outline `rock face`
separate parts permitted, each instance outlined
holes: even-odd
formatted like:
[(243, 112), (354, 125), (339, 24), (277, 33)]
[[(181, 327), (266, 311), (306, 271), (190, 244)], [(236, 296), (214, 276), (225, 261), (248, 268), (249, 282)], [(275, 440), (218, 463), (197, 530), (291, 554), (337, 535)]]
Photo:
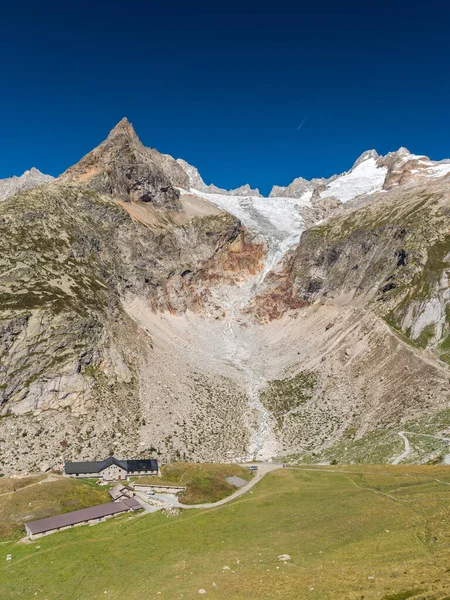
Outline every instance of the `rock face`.
[(255, 300), (247, 310), (263, 322), (266, 342), (272, 337), (285, 347), (297, 344), (297, 358), (286, 362), (285, 376), (268, 383), (262, 391), (262, 400), (273, 416), (272, 426), (284, 454), (311, 457), (332, 448), (341, 444), (341, 452), (355, 444), (364, 449), (358, 459), (374, 461), (376, 439), (380, 445), (391, 444), (400, 423), (417, 422), (426, 414), (447, 414), (449, 398), (446, 382), (448, 378), (450, 322), (448, 315), (450, 299), (448, 280), (450, 251), (448, 229), (448, 217), (450, 213), (450, 186), (443, 179), (423, 185), (394, 186), (392, 190), (373, 196), (365, 202), (347, 206), (341, 214), (305, 231), (298, 246), (287, 255), (281, 267), (268, 275)]
[(96, 191), (112, 195), (113, 197), (127, 202), (132, 200), (151, 203), (157, 208), (171, 210), (181, 210), (177, 186), (188, 186), (189, 180), (182, 167), (170, 156), (161, 154), (157, 151), (143, 146), (127, 119), (122, 119), (110, 133), (105, 141), (59, 177), (61, 183), (83, 183)]
[[(107, 455), (217, 461), (296, 456), (309, 461), (337, 447), (361, 447), (382, 435), (398, 439), (397, 431), (425, 416), (447, 414), (450, 349), (450, 246), (448, 228), (450, 210), (449, 161), (437, 163), (403, 149), (380, 158), (373, 150), (363, 154), (348, 173), (328, 179), (298, 180), (266, 199), (245, 185), (232, 193), (211, 193), (194, 167), (144, 147), (126, 119), (116, 126), (105, 141), (55, 181), (8, 198), (0, 206), (0, 472), (59, 467), (65, 459), (90, 460)], [(383, 460), (390, 460), (397, 452), (394, 441), (383, 437)]]
[(268, 197), (280, 197), (301, 198), (309, 195), (310, 199), (315, 188), (313, 184), (309, 181), (300, 177), (295, 179), (289, 186), (273, 186), (273, 187)]
[(412, 340), (435, 350), (442, 357), (446, 357), (447, 337), (450, 333), (446, 307), (450, 300), (447, 279), (450, 266), (450, 243), (448, 233), (448, 217), (450, 210), (450, 187), (443, 181), (410, 187), (395, 187), (388, 193), (382, 194), (364, 206), (305, 231), (298, 247), (286, 260), (282, 270), (266, 280), (267, 292), (273, 299), (278, 298), (270, 310), (263, 294), (261, 300), (261, 312), (278, 314), (278, 304), (281, 311), (288, 305), (309, 304), (326, 299), (356, 305), (365, 304)]
[(233, 189), (228, 191), (227, 194), (233, 196), (251, 196), (262, 197), (262, 196), (257, 188), (256, 189), (252, 189), (249, 184), (245, 184), (245, 185), (238, 187), (240, 188)]
[(34, 167), (29, 170), (25, 171), (20, 177), (16, 177), (0, 180), (0, 200), (4, 200), (20, 192), (38, 187), (54, 180), (52, 176), (44, 174)]
[(177, 162), (182, 168), (188, 176), (188, 189), (193, 189), (201, 191), (207, 187), (202, 178), (197, 168), (191, 165), (183, 159), (177, 159), (176, 163)]

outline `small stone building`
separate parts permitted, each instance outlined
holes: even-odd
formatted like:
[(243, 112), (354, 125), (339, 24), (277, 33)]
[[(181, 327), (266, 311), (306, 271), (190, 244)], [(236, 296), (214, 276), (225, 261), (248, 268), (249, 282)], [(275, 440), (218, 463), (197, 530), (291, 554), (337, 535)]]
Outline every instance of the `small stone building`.
[(158, 475), (158, 463), (156, 459), (140, 460), (120, 460), (111, 456), (102, 461), (90, 462), (66, 462), (64, 466), (64, 474), (71, 477), (86, 478), (92, 478), (99, 477), (106, 481), (125, 480), (131, 476)]

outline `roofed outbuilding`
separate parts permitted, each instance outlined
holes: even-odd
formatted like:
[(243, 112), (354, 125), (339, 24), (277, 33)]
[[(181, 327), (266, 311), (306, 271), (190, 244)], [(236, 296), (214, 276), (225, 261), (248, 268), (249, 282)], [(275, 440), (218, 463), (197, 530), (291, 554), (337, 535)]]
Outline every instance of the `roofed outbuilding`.
[(134, 494), (133, 490), (129, 487), (121, 484), (117, 484), (112, 488), (109, 491), (110, 496), (112, 497), (114, 501), (125, 498), (129, 498), (133, 496)]
[(138, 510), (143, 508), (141, 504), (134, 498), (126, 498), (122, 501), (103, 504), (59, 515), (25, 523), (25, 527), (28, 535), (32, 540), (36, 537), (78, 525), (96, 523), (120, 513), (127, 512), (131, 510)]

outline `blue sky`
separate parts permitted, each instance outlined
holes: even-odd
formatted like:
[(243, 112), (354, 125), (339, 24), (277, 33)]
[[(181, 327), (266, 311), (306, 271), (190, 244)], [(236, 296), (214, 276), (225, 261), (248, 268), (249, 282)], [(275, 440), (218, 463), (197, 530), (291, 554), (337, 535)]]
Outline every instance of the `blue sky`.
[(402, 146), (435, 159), (450, 157), (450, 9), (441, 0), (416, 5), (411, 2), (276, 2), (186, 2), (130, 1), (20, 2), (1, 7), (2, 31), (0, 46), (0, 178), (19, 174), (32, 166), (56, 176), (104, 139), (110, 129), (126, 115), (144, 143), (196, 165), (206, 182), (229, 188), (248, 183), (267, 193), (273, 184), (284, 185), (297, 176), (320, 177), (347, 170), (363, 151), (375, 147), (381, 154)]

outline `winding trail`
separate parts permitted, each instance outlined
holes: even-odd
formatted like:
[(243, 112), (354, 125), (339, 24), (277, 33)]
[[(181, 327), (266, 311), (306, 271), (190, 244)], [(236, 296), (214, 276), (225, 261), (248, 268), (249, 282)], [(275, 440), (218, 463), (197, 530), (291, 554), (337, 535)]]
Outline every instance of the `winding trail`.
[[(269, 472), (282, 468), (282, 465), (270, 463), (258, 463), (258, 470), (255, 475), (247, 484), (242, 487), (237, 489), (233, 494), (216, 502), (195, 504), (191, 505), (182, 504), (176, 497), (173, 500), (165, 502), (163, 497), (155, 494), (154, 498), (162, 504), (158, 506), (153, 506), (146, 502), (145, 496), (141, 493), (138, 494), (139, 500), (143, 505), (145, 512), (140, 514), (145, 514), (149, 512), (155, 512), (158, 510), (170, 508), (193, 509), (207, 509), (221, 506), (239, 497), (248, 492)], [(242, 467), (247, 467), (249, 466), (243, 463)]]
[[(231, 495), (223, 499), (213, 503), (206, 503), (191, 505), (178, 504), (179, 507), (184, 509), (201, 508), (214, 508), (223, 505), (248, 492), (269, 472), (282, 468), (282, 465), (270, 463), (258, 463), (258, 470), (253, 478), (248, 484), (238, 489)], [(245, 467), (249, 465), (240, 465)]]
[(410, 443), (408, 439), (404, 434), (406, 433), (402, 431), (397, 433), (403, 439), (405, 446), (405, 451), (392, 461), (392, 464), (395, 465), (399, 464), (402, 461), (410, 454), (411, 450)]
[(407, 431), (405, 431), (401, 433), (406, 433), (409, 435), (413, 435), (426, 437), (430, 437), (435, 439), (439, 439), (447, 442), (450, 443), (450, 438), (448, 437), (431, 434), (420, 433)]
[(432, 434), (428, 434), (416, 432), (405, 431), (401, 431), (397, 433), (404, 440), (405, 448), (404, 452), (394, 459), (391, 464), (396, 465), (403, 461), (404, 459), (408, 457), (411, 451), (411, 446), (409, 441), (405, 434), (425, 437), (441, 440), (447, 442), (447, 444), (450, 444), (450, 438), (443, 436), (436, 435)]

